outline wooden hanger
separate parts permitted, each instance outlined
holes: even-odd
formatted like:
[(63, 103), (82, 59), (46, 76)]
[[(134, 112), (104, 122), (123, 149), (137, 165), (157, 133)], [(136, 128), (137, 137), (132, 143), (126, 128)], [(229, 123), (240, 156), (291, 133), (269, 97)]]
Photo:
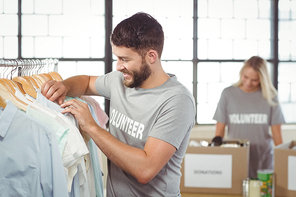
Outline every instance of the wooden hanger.
[(22, 101), (13, 94), (12, 93), (8, 88), (7, 86), (0, 82), (0, 94), (3, 99), (6, 100), (8, 99), (9, 100), (16, 106), (20, 109), (23, 109), (21, 110), (26, 111), (27, 107), (27, 104), (26, 103)]
[(43, 73), (39, 75), (42, 75), (49, 79), (49, 80), (53, 80), (52, 76), (47, 73)]
[(5, 78), (0, 78), (0, 83), (6, 87), (8, 91), (12, 92), (10, 93), (16, 95), (16, 90), (17, 90), (22, 94), (25, 96), (25, 94), (26, 94), (22, 88), (18, 83), (18, 82), (13, 81)]
[(1, 78), (0, 80), (10, 86), (13, 91), (14, 94), (15, 91), (14, 90), (15, 88), (22, 92), (24, 95), (25, 93), (23, 89), (22, 89), (21, 85), (16, 82), (5, 78)]
[(32, 85), (35, 89), (39, 89), (40, 88), (38, 84), (35, 79), (31, 76), (22, 76), (25, 77), (30, 81)]
[(22, 87), (20, 83), (15, 81), (9, 80), (13, 85), (14, 83), (14, 87), (16, 87), (21, 93), (25, 95), (26, 94)]
[(40, 88), (43, 83), (40, 78), (39, 78), (34, 75), (32, 76), (30, 76), (37, 84), (39, 88)]
[(0, 96), (0, 107), (5, 108), (7, 104), (4, 99)]
[(48, 78), (44, 76), (39, 74), (36, 74), (32, 76), (34, 78), (39, 80), (41, 84), (41, 85), (47, 81), (48, 80), (50, 80)]
[(36, 99), (37, 97), (37, 93), (35, 88), (30, 81), (26, 76), (20, 76), (18, 77), (14, 77), (12, 80), (20, 83), (21, 84), (23, 89), (26, 93), (27, 94), (31, 96)]
[(63, 80), (59, 73), (55, 72), (50, 72), (48, 73), (54, 80), (61, 81)]
[(4, 86), (6, 87), (7, 91), (8, 91), (13, 94), (15, 93), (15, 90), (13, 85), (7, 81), (9, 79), (1, 78), (0, 79), (0, 83)]

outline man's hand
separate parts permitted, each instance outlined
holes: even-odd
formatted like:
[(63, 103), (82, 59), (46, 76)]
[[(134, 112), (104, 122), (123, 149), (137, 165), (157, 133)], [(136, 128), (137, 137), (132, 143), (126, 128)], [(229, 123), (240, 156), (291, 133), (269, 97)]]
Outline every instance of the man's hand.
[(92, 127), (97, 126), (98, 126), (93, 117), (90, 111), (87, 103), (84, 103), (75, 99), (73, 99), (66, 102), (61, 105), (62, 108), (66, 108), (60, 113), (65, 113), (69, 112), (75, 116), (75, 117), (78, 121), (80, 127), (83, 131), (88, 132)]
[(64, 101), (67, 93), (67, 89), (63, 84), (62, 82), (53, 80), (48, 80), (50, 81), (46, 81), (41, 87), (41, 92), (45, 97), (51, 101), (57, 101), (60, 106)]

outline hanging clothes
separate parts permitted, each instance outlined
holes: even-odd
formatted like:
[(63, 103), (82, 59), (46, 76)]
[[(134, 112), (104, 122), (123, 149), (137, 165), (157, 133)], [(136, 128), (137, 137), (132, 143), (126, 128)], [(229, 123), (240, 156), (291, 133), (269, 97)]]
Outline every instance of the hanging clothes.
[(94, 111), (95, 113), (99, 124), (102, 128), (106, 129), (106, 125), (109, 119), (108, 115), (104, 112), (100, 106), (100, 105), (95, 99), (90, 96), (81, 96), (80, 98), (84, 101), (90, 104), (94, 109)]
[[(31, 196), (45, 196), (94, 197), (103, 197), (103, 174), (101, 170), (102, 162), (100, 156), (100, 151), (94, 142), (88, 135), (79, 129), (79, 125), (73, 114), (61, 114), (63, 109), (56, 103), (50, 101), (42, 95), (39, 88), (45, 81), (53, 79), (59, 81), (63, 80), (57, 72), (48, 72), (50, 73), (35, 74), (31, 76), (21, 76), (15, 77), (11, 80), (0, 78), (0, 153), (1, 157), (0, 164), (0, 195), (17, 196), (27, 193)], [(85, 99), (75, 98), (88, 104), (93, 117), (98, 124), (104, 128), (108, 120), (108, 116), (100, 108), (99, 104), (93, 99), (85, 97)], [(40, 171), (42, 179), (35, 180), (31, 183), (28, 177), (32, 176), (30, 171), (24, 169), (30, 168), (30, 159), (25, 162), (21, 163), (26, 157), (18, 155), (20, 154), (32, 156), (32, 162), (39, 159), (44, 159), (41, 164), (46, 163), (45, 167), (50, 169), (46, 172)], [(43, 136), (42, 140), (49, 143), (49, 148), (38, 150), (38, 145), (33, 143), (25, 144), (30, 140), (28, 136), (32, 136), (34, 142), (37, 141), (32, 133), (40, 137), (43, 133), (49, 139), (46, 141)], [(14, 166), (21, 166), (21, 169), (11, 167), (11, 171), (4, 172), (4, 166), (9, 166), (8, 163), (12, 157)], [(25, 121), (27, 126), (31, 122), (42, 125), (28, 129), (20, 124)], [(16, 158), (10, 155), (18, 148), (29, 152), (25, 154), (22, 152), (16, 154)], [(14, 124), (7, 126), (9, 117)], [(17, 116), (7, 116), (7, 114), (11, 114), (16, 111)], [(16, 140), (26, 139), (22, 144)], [(6, 128), (7, 132), (2, 131), (2, 127)], [(40, 180), (41, 188), (37, 187)], [(23, 117), (27, 118), (31, 121), (26, 121)], [(5, 150), (12, 150), (3, 154)], [(28, 163), (29, 167), (22, 167)], [(66, 99), (74, 99), (71, 97), (66, 97)], [(7, 158), (2, 160), (2, 155)], [(31, 145), (37, 147), (34, 150)], [(39, 168), (44, 170), (43, 165)], [(22, 176), (26, 177), (23, 182)], [(15, 174), (11, 175), (14, 170)], [(23, 137), (27, 134), (27, 138)], [(15, 146), (17, 148), (10, 148)]]
[[(89, 187), (90, 197), (93, 194), (98, 197), (103, 197), (103, 180), (100, 161), (97, 147), (93, 140), (89, 138), (89, 136), (84, 139), (84, 140), (87, 145), (88, 150), (90, 155), (84, 155), (85, 162), (90, 160), (91, 163), (87, 162), (86, 164), (86, 168), (91, 168), (92, 172), (93, 173), (86, 173)], [(35, 103), (38, 102), (44, 106), (45, 106), (56, 111), (56, 112), (60, 112), (64, 109), (57, 104), (51, 101), (50, 101), (46, 98), (39, 92), (37, 92), (37, 98)], [(66, 101), (73, 99), (77, 99), (88, 104), (90, 110), (94, 119), (98, 125), (100, 125), (99, 120), (92, 105), (81, 99), (76, 97), (66, 97)], [(79, 180), (80, 178), (80, 187), (82, 187), (83, 183), (82, 181), (85, 180), (84, 171), (83, 173), (82, 168), (78, 168), (81, 170), (77, 172), (80, 173)], [(74, 120), (72, 115), (68, 113), (67, 117), (69, 118), (71, 117), (73, 123), (77, 124), (78, 129), (79, 125)], [(84, 132), (80, 131), (82, 138), (85, 134)], [(95, 190), (94, 188), (89, 185), (94, 185)], [(70, 185), (68, 182), (68, 190)], [(100, 114), (104, 114), (101, 111)], [(91, 167), (88, 166), (91, 164)], [(106, 117), (103, 118), (106, 119)], [(73, 179), (73, 177), (70, 178)], [(81, 144), (81, 139), (80, 142)]]
[(7, 100), (7, 105), (3, 111), (0, 111), (0, 153), (1, 157), (0, 162), (0, 179), (1, 195), (6, 196), (44, 196), (63, 197), (68, 195), (66, 179), (60, 174), (64, 174), (64, 171), (54, 131), (50, 128), (29, 116), (21, 111), (11, 102)]
[[(87, 147), (78, 129), (77, 122), (72, 114), (67, 114), (66, 116), (60, 113), (64, 109), (55, 103), (50, 101), (43, 96), (40, 92), (37, 92), (37, 99), (33, 102), (32, 106), (35, 107), (40, 106), (39, 110), (46, 109), (61, 119), (67, 126), (70, 130), (62, 155), (63, 164), (66, 169), (65, 170), (66, 174), (68, 178), (68, 192), (71, 192), (73, 178), (74, 178), (75, 174), (80, 172), (82, 173), (79, 178), (80, 180), (80, 186), (82, 187), (83, 184), (87, 184), (87, 178), (83, 176), (86, 172), (77, 171), (77, 166), (81, 165), (84, 161), (84, 156), (90, 153), (89, 152)], [(84, 170), (86, 168), (81, 167), (80, 170)], [(86, 197), (90, 195), (84, 194)], [(89, 190), (85, 190), (86, 193)]]

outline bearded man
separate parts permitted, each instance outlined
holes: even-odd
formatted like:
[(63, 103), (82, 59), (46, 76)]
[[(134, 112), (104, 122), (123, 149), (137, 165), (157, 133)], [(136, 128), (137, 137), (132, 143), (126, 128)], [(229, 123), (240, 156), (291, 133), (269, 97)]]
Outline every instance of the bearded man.
[[(111, 35), (112, 52), (117, 58), (116, 70), (102, 76), (87, 76), (83, 75), (71, 77), (63, 81), (47, 81), (41, 88), (42, 94), (51, 101), (57, 101), (64, 109), (63, 113), (72, 113), (78, 121), (80, 128), (89, 135), (108, 159), (107, 196), (181, 196), (179, 187), (181, 174), (180, 170), (182, 161), (187, 148), (191, 130), (195, 123), (195, 103), (192, 95), (185, 86), (178, 81), (175, 75), (166, 73), (163, 69), (161, 63), (161, 58), (164, 42), (164, 34), (161, 25), (151, 15), (144, 13), (138, 13), (122, 21), (116, 26)], [(94, 121), (87, 104), (75, 99), (64, 102), (66, 96), (78, 97), (82, 95), (93, 95), (102, 96), (110, 100), (110, 110), (109, 129), (105, 130)]]

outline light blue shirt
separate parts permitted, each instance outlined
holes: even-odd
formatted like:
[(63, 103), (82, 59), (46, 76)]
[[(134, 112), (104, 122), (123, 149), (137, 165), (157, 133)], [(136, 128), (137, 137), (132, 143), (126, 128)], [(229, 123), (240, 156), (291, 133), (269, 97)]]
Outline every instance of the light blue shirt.
[(55, 135), (56, 135), (60, 153), (62, 158), (62, 154), (67, 140), (69, 128), (66, 127), (59, 122), (55, 119), (52, 117), (55, 116), (55, 118), (59, 118), (59, 117), (52, 114), (52, 116), (47, 115), (35, 109), (28, 105), (26, 113), (27, 114), (37, 120), (38, 120), (51, 128), (55, 131)]
[[(79, 186), (80, 196), (89, 196), (89, 191), (88, 181), (85, 165), (84, 158), (89, 152), (89, 151), (77, 127), (78, 122), (71, 113), (63, 114), (59, 113), (63, 110), (57, 103), (50, 101), (46, 98), (39, 92), (37, 92), (37, 98), (34, 104), (40, 104), (55, 113), (68, 125), (69, 129), (68, 133), (69, 133), (65, 146), (62, 157), (63, 163), (66, 169), (66, 173), (68, 177), (68, 191), (70, 196), (77, 196), (77, 191), (72, 191), (73, 185), (74, 184), (76, 190), (77, 182)], [(77, 172), (80, 176), (79, 179), (73, 179)]]
[(9, 101), (4, 111), (0, 111), (0, 153), (1, 157), (0, 162), (0, 187), (1, 195), (6, 196), (38, 196), (63, 197), (68, 196), (66, 179), (64, 172), (62, 161), (58, 148), (58, 146), (54, 131), (50, 128), (36, 120), (30, 117), (19, 109)]
[[(97, 147), (94, 141), (91, 138), (88, 143), (92, 166), (93, 168), (95, 185), (96, 195), (96, 197), (103, 197), (103, 180), (102, 173), (99, 160)], [(65, 101), (73, 100), (71, 99), (76, 99), (83, 102), (88, 104), (90, 111), (94, 119), (98, 125), (100, 125), (94, 109), (92, 105), (83, 100), (76, 97), (66, 97)]]
[[(94, 141), (92, 139), (88, 141), (89, 146), (89, 150), (94, 173), (94, 177), (96, 193), (96, 197), (103, 197), (103, 184), (102, 173), (99, 160), (97, 147)], [(97, 124), (100, 125), (98, 121), (98, 119), (95, 112), (93, 108), (90, 104), (88, 104), (92, 115)]]
[[(103, 197), (103, 175), (101, 170), (97, 147), (94, 141), (91, 138), (88, 143), (92, 166), (93, 168), (95, 185), (96, 195), (96, 197)], [(88, 104), (90, 111), (94, 119), (98, 125), (100, 125), (98, 121), (98, 119), (94, 109), (92, 105), (81, 99), (77, 97), (67, 97), (66, 96), (65, 101), (73, 100), (71, 99), (76, 99), (80, 101)]]
[[(102, 173), (99, 160), (98, 154), (97, 147), (93, 140), (92, 139), (88, 142), (89, 146), (89, 151), (93, 168), (95, 185), (96, 195), (96, 197), (103, 197), (103, 182)], [(37, 92), (37, 101), (50, 108), (55, 110), (56, 111), (60, 112), (64, 109), (55, 103), (51, 101), (50, 101), (39, 92)], [(91, 104), (90, 104), (83, 100), (77, 97), (67, 97), (66, 96), (65, 101), (70, 101), (68, 100), (76, 99), (80, 101), (88, 104), (91, 113), (94, 119), (99, 126), (99, 124), (98, 119), (96, 115), (95, 111)]]

